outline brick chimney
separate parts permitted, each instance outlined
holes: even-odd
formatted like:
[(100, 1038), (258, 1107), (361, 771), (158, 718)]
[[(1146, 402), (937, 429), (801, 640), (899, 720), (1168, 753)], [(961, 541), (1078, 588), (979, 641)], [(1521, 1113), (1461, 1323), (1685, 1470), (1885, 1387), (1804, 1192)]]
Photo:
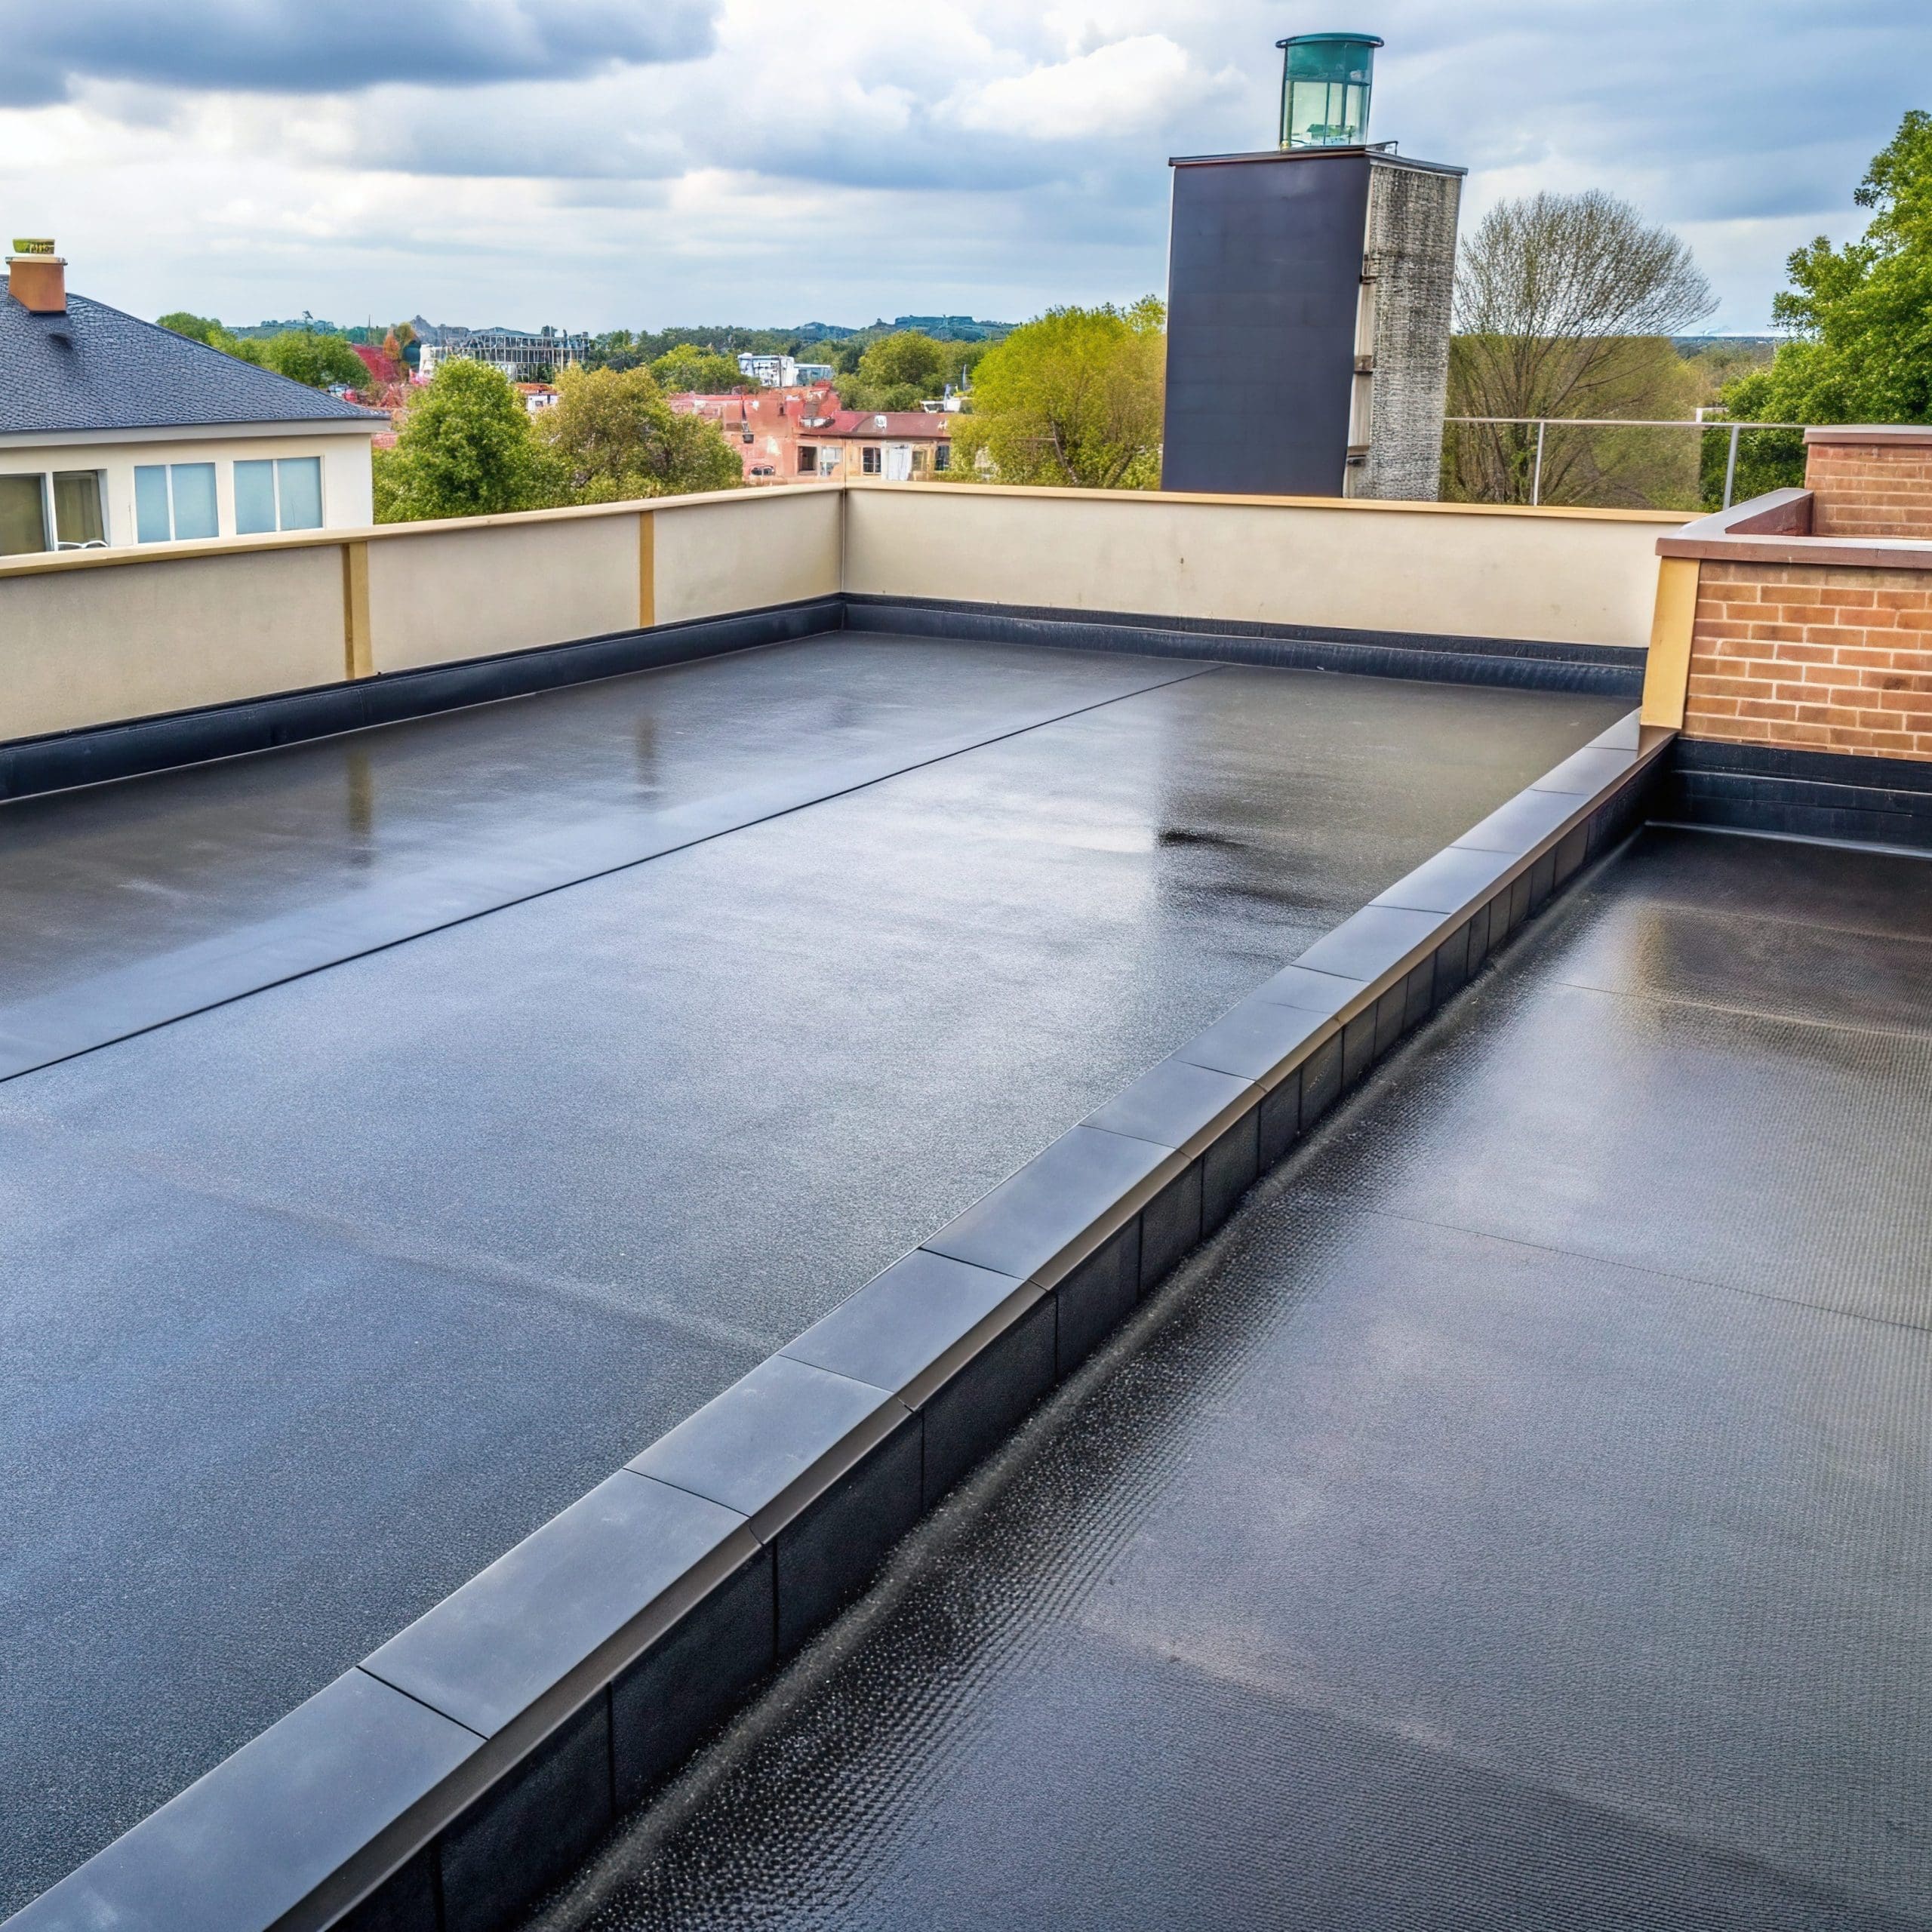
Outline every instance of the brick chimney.
[(52, 239), (15, 239), (8, 261), (8, 293), (30, 312), (54, 314), (65, 312), (67, 306), (64, 275), (65, 260), (57, 254)]

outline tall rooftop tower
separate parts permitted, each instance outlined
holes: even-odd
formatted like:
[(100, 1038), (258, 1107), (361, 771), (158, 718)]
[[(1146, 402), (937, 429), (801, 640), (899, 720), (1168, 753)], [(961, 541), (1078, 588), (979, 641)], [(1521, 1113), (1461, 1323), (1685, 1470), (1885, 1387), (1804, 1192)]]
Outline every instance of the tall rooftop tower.
[(1461, 168), (1411, 159), (1367, 140), (1374, 56), (1381, 39), (1358, 33), (1313, 33), (1285, 38), (1278, 146), (1263, 151), (1174, 159), (1163, 488), (1181, 491), (1429, 500), (1438, 495)]

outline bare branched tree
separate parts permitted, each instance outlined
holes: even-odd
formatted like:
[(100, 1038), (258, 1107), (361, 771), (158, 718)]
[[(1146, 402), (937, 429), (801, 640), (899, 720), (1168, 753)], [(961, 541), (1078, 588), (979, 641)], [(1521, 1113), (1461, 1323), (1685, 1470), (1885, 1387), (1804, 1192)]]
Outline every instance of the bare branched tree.
[[(1540, 194), (1493, 208), (1463, 245), (1457, 272), (1450, 413), (1457, 416), (1530, 418), (1644, 416), (1668, 414), (1681, 385), (1666, 340), (1709, 315), (1716, 303), (1687, 245), (1667, 229), (1647, 223), (1630, 205), (1598, 190), (1575, 195)], [(1493, 500), (1527, 500), (1535, 432), (1499, 426), (1462, 431), (1451, 443), (1451, 492)], [(1574, 432), (1545, 460), (1543, 500), (1568, 501), (1604, 482), (1591, 450), (1609, 446)], [(1679, 436), (1694, 462), (1694, 437)]]

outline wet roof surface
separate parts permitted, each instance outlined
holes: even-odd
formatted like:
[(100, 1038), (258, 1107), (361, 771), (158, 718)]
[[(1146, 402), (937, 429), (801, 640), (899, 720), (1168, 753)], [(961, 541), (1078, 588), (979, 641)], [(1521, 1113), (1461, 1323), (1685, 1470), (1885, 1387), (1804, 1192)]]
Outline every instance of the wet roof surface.
[(11, 1286), (1, 1357), (0, 1909), (36, 1892), (396, 1629), (863, 1281), (1349, 912), (1611, 721), (1621, 706), (1592, 698), (841, 635), (1, 809), (0, 1034), (51, 1029), (78, 1055), (0, 1083), (0, 1264)]
[(1573, 1927), (1884, 1928), (1932, 1924), (1932, 1737), (1923, 1684), (1932, 1622), (1932, 1267), (1931, 861), (1654, 829), (1572, 897), (1380, 1069), (1122, 1336), (902, 1550), (884, 1582), (627, 1831), (544, 1924), (612, 1932), (720, 1927)]

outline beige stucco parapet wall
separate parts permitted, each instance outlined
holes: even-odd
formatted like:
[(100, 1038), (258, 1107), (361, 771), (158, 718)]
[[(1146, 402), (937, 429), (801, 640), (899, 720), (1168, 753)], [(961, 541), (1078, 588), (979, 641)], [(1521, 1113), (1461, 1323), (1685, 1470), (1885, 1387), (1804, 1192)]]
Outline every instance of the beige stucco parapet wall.
[(774, 489), (361, 530), (0, 559), (0, 740), (14, 740), (711, 616), (852, 593), (1396, 632), (1643, 648), (1655, 606), (1657, 530), (1684, 521), (1666, 514), (1008, 489), (977, 485), (808, 484)]
[(849, 498), (845, 589), (848, 592), (1327, 628), (1644, 648), (1650, 632), (1657, 577), (1653, 547), (1660, 528), (1682, 526), (1688, 513), (1578, 510), (1352, 500), (1047, 490), (979, 485), (896, 489), (858, 485)]

